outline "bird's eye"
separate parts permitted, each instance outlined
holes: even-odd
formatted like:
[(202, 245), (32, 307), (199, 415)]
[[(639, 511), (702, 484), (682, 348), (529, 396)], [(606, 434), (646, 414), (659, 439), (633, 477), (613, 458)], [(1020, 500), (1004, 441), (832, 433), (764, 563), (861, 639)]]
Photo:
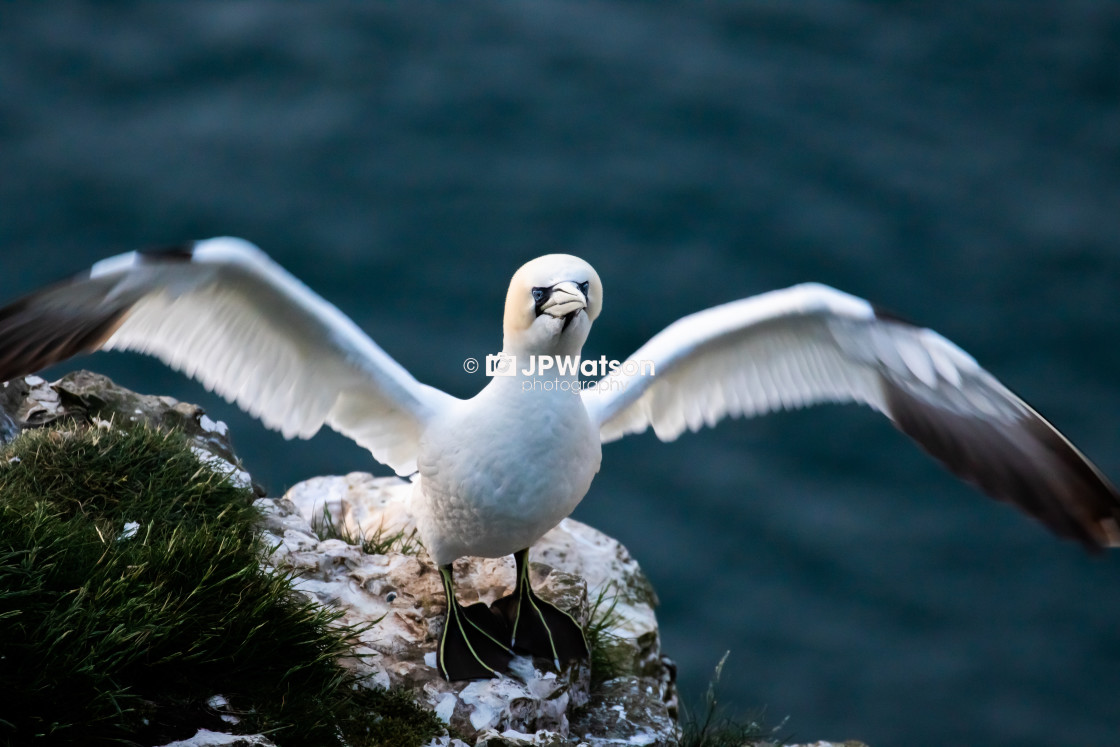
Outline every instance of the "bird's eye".
[(534, 301), (538, 303), (542, 301), (546, 295), (545, 289), (537, 287), (539, 288), (533, 288), (531, 292), (533, 297)]
[(577, 286), (583, 294), (587, 297), (589, 292), (589, 281), (584, 281)]

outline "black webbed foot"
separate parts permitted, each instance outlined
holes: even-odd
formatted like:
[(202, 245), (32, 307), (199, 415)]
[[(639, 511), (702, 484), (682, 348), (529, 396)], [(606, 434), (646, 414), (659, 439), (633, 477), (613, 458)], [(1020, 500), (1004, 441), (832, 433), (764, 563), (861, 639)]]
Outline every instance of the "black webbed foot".
[(514, 654), (506, 642), (510, 639), (510, 632), (504, 619), (481, 602), (464, 607), (456, 601), (452, 581), (451, 565), (440, 568), (448, 609), (437, 652), (437, 662), (440, 673), (449, 681), (492, 678), (509, 671), (509, 666)]
[(562, 663), (575, 659), (588, 658), (589, 652), (582, 628), (572, 616), (540, 598), (531, 589), (528, 573), (528, 549), (515, 553), (517, 580), (514, 593), (495, 602), (491, 607), (502, 615), (508, 623), (513, 650), (551, 661), (558, 671)]

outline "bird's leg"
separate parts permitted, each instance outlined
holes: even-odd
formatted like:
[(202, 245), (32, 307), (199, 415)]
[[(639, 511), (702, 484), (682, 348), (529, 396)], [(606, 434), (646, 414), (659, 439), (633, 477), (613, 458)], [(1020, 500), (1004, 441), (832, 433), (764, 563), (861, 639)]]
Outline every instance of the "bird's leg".
[(437, 660), (439, 671), (447, 681), (492, 678), (508, 671), (513, 653), (505, 642), (509, 640), (510, 633), (503, 618), (492, 612), (488, 606), (481, 602), (465, 607), (458, 603), (454, 592), (452, 566), (448, 564), (439, 568), (448, 607), (437, 653)]
[(509, 622), (514, 650), (551, 660), (558, 671), (562, 662), (588, 657), (589, 652), (582, 628), (571, 615), (542, 600), (532, 591), (529, 580), (528, 548), (514, 554), (516, 565), (516, 586), (513, 594), (498, 600), (491, 606), (503, 614)]

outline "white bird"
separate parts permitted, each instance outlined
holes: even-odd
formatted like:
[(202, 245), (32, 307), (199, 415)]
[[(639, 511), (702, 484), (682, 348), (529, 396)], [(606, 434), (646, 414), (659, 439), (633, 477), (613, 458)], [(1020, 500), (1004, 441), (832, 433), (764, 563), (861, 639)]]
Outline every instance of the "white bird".
[[(503, 353), (518, 362), (469, 400), (462, 400), (418, 382), (345, 316), (250, 244), (236, 238), (218, 238), (163, 252), (134, 252), (103, 260), (73, 280), (43, 289), (0, 309), (0, 381), (24, 375), (82, 352), (111, 348), (148, 353), (201, 382), (287, 436), (311, 437), (325, 424), (351, 438), (401, 475), (414, 475), (413, 508), (423, 544), (441, 570), (448, 607), (437, 654), (438, 668), (447, 679), (490, 677), (506, 670), (515, 651), (540, 656), (554, 664), (588, 655), (581, 629), (568, 615), (537, 598), (528, 583), (527, 548), (577, 506), (600, 467), (601, 444), (649, 428), (665, 441), (725, 418), (830, 402), (857, 401), (878, 410), (950, 470), (992, 497), (1014, 504), (1059, 534), (1094, 550), (1120, 545), (1120, 493), (1064, 436), (958, 347), (935, 332), (887, 316), (863, 300), (816, 283), (800, 285), (707, 309), (674, 322), (593, 387), (580, 390), (578, 363), (582, 347), (603, 305), (601, 279), (585, 261), (564, 254), (533, 259), (514, 274), (505, 304)], [(498, 557), (514, 553), (517, 573), (515, 593), (490, 605), (460, 606), (455, 598), (450, 564), (460, 556)], [(553, 362), (551, 370), (525, 364), (544, 358)]]

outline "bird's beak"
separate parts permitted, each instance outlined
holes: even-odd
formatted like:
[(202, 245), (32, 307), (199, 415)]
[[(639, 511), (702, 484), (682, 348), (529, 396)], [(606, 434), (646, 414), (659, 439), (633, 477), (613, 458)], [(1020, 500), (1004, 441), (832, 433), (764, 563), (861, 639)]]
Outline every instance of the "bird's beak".
[(579, 311), (587, 308), (587, 299), (579, 288), (576, 283), (569, 281), (564, 281), (553, 286), (548, 297), (540, 306), (540, 311), (557, 318), (562, 318)]

